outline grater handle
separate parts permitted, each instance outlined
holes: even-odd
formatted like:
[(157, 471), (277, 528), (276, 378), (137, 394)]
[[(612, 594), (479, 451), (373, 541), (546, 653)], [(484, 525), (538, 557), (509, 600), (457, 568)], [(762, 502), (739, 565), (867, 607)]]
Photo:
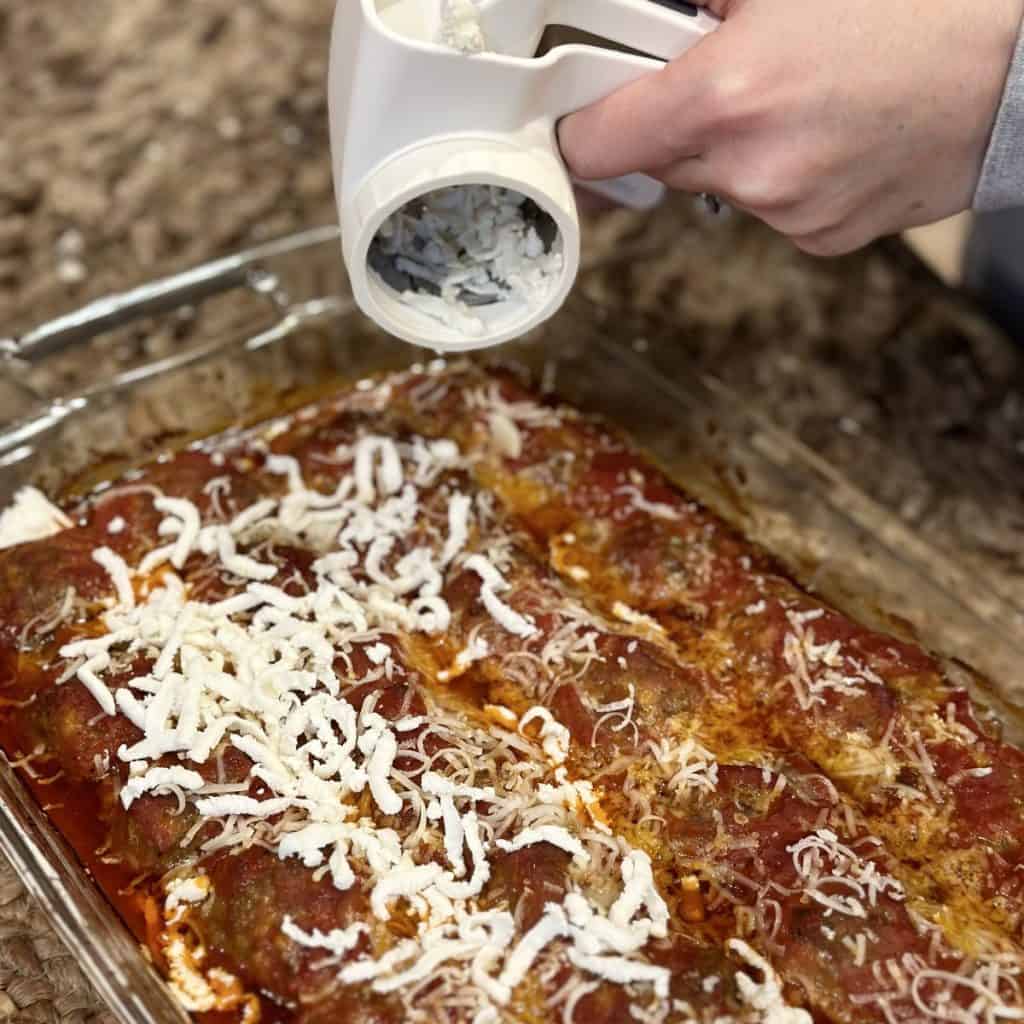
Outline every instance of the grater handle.
[[(597, 47), (567, 47), (564, 55), (557, 117), (598, 101), (619, 88), (662, 67), (662, 62), (676, 58), (697, 44), (720, 25), (720, 20), (706, 11), (682, 0), (554, 0), (549, 15), (550, 20), (592, 33), (652, 56), (640, 57)], [(632, 174), (624, 177), (595, 182), (577, 182), (582, 187), (631, 208), (645, 210), (658, 206), (668, 192), (665, 186), (646, 175)]]
[(655, 56), (626, 53), (605, 47), (572, 43), (554, 48), (543, 60), (550, 61), (545, 101), (547, 112), (557, 119), (599, 101), (619, 89), (664, 67), (666, 62), (680, 56), (697, 45), (721, 25), (721, 20), (700, 9), (695, 17), (651, 0), (556, 0), (555, 15), (566, 18), (575, 15), (570, 27), (592, 32), (598, 27), (606, 39), (649, 53), (657, 49)]
[(547, 17), (548, 24), (561, 24), (591, 33), (663, 61), (669, 61), (681, 55), (719, 26), (721, 20), (702, 8), (682, 0), (552, 0)]

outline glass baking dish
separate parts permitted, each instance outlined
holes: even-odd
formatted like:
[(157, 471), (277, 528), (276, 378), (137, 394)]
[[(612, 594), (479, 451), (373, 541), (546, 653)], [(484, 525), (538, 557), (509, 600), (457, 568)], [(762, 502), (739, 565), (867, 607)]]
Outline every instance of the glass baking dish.
[[(16, 339), (1, 341), (0, 506), (23, 484), (32, 482), (52, 494), (72, 494), (132, 464), (216, 431), (263, 418), (372, 373), (434, 358), (383, 335), (357, 313), (346, 291), (335, 229), (308, 231), (93, 304)], [(699, 375), (679, 352), (677, 328), (651, 321), (616, 321), (615, 316), (577, 298), (553, 321), (519, 343), (476, 358), (524, 364), (545, 389), (619, 424), (688, 490), (776, 556), (800, 581), (862, 621), (919, 640), (941, 656), (978, 698), (1001, 712), (1011, 738), (1022, 737), (1016, 708), (1024, 696), (1015, 668), (1024, 661), (1024, 640), (1009, 607), (989, 588), (848, 483), (840, 473), (712, 378)], [(126, 1024), (157, 1024), (186, 1018), (142, 952), (5, 759), (0, 758), (0, 846), (112, 1010)]]

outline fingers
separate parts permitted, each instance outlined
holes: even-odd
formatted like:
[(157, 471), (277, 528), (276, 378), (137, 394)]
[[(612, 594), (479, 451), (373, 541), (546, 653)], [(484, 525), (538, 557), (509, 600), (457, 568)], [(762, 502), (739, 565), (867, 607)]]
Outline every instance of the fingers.
[(799, 250), (809, 255), (821, 258), (837, 258), (854, 252), (872, 241), (874, 236), (869, 234), (862, 237), (860, 233), (845, 229), (830, 229), (809, 235), (789, 238)]
[(702, 154), (679, 160), (662, 169), (651, 172), (651, 176), (660, 181), (671, 189), (694, 194), (707, 193), (714, 193), (724, 200), (734, 204), (735, 198), (722, 191), (722, 177), (716, 171), (709, 155)]
[(800, 204), (790, 214), (780, 217), (774, 227), (789, 238), (797, 248), (810, 255), (827, 258), (842, 256), (860, 249), (891, 229), (883, 198), (879, 197), (875, 202), (843, 208), (838, 203), (819, 200)]
[(717, 31), (683, 56), (665, 67), (616, 92), (602, 101), (563, 119), (557, 129), (563, 155), (572, 174), (582, 180), (596, 180), (665, 167), (681, 158), (701, 151), (700, 141), (706, 120), (703, 96), (711, 76), (706, 69)]
[[(818, 256), (839, 256), (922, 218), (947, 212), (950, 188), (934, 186), (943, 161), (929, 161), (927, 181), (921, 181), (922, 153), (942, 150), (927, 141), (942, 133), (933, 127), (911, 133), (916, 121), (893, 107), (890, 92), (899, 66), (890, 61), (867, 76), (875, 93), (863, 97), (864, 60), (851, 61), (849, 55), (875, 52), (860, 38), (858, 23), (846, 0), (763, 0), (706, 0), (700, 5), (725, 19), (723, 24), (683, 56), (595, 105), (565, 118), (559, 127), (560, 144), (570, 169), (579, 180), (610, 178), (641, 170), (680, 192), (716, 194), (792, 239), (800, 249)], [(879, 39), (888, 39), (887, 15), (880, 11), (876, 28)], [(956, 135), (947, 147), (958, 167), (963, 148)], [(922, 77), (914, 74), (904, 91), (916, 97)]]
[(861, 248), (877, 237), (884, 229), (885, 200), (882, 196), (865, 208), (851, 205), (847, 197), (826, 192), (805, 192), (774, 186), (771, 175), (739, 172), (722, 159), (720, 150), (706, 155), (680, 160), (652, 175), (671, 188), (690, 193), (714, 193), (735, 208), (753, 215), (781, 234), (786, 236), (801, 250), (811, 255), (822, 257), (842, 256)]

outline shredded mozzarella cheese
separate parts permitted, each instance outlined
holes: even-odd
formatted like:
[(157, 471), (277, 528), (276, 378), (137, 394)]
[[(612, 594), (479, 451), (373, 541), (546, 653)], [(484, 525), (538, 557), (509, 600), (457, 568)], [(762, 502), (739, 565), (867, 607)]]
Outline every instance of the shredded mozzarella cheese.
[(12, 504), (0, 514), (0, 549), (48, 538), (72, 526), (69, 518), (36, 488), (27, 486), (16, 491)]

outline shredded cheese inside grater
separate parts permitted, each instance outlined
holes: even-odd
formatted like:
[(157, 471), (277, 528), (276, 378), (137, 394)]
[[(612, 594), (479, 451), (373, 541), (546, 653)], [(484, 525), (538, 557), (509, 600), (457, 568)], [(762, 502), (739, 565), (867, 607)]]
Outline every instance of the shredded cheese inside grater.
[(376, 273), (399, 294), (404, 303), (444, 325), (469, 336), (480, 336), (486, 327), (479, 310), (493, 303), (519, 302), (529, 308), (542, 303), (558, 285), (563, 267), (563, 257), (557, 242), (547, 245), (528, 216), (527, 197), (511, 190), (489, 185), (456, 185), (433, 191), (405, 205), (383, 223), (375, 240), (370, 262)]
[(442, 44), (466, 53), (479, 53), (487, 49), (486, 40), (480, 22), (479, 12), (473, 0), (441, 0), (441, 31), (439, 40)]

